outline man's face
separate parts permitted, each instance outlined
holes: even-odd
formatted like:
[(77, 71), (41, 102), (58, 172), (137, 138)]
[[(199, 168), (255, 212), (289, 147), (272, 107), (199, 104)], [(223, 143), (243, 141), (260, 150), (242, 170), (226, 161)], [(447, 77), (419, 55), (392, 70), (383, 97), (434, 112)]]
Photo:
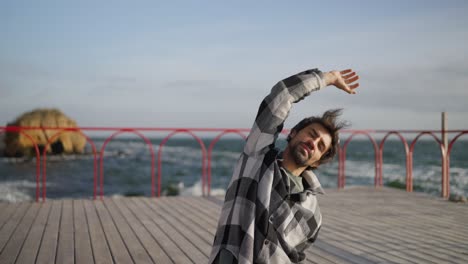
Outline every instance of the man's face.
[(328, 131), (319, 123), (313, 123), (304, 128), (298, 132), (295, 131), (291, 133), (291, 138), (288, 144), (291, 156), (297, 165), (302, 166), (309, 166), (314, 167), (318, 166), (318, 162), (324, 153), (325, 154), (330, 148), (332, 139)]

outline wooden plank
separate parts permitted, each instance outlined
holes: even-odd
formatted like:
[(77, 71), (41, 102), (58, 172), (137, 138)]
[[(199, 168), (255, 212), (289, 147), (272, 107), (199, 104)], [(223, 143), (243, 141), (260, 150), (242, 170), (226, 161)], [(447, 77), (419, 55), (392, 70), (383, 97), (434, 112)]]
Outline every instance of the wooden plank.
[[(323, 251), (320, 251), (312, 253), (308, 252), (306, 254), (308, 260), (314, 263), (321, 264), (331, 263), (340, 264), (353, 264), (353, 262), (350, 262), (344, 259), (341, 259), (337, 257), (336, 256)], [(393, 262), (384, 262), (390, 264)], [(381, 262), (377, 262), (375, 263), (379, 263)], [(355, 263), (358, 264), (360, 263)]]
[[(339, 243), (336, 243), (332, 241), (330, 243), (339, 248), (359, 254), (374, 256), (383, 260), (399, 263), (400, 262), (407, 262), (424, 263), (425, 260), (413, 255), (400, 254), (390, 250), (394, 249), (394, 245), (405, 244), (405, 240), (391, 240), (391, 243), (387, 243), (385, 248), (382, 248), (374, 244), (370, 244), (364, 247), (361, 242), (357, 243), (357, 241), (364, 241), (370, 238), (377, 240), (386, 241), (392, 236), (387, 236), (384, 234), (377, 235), (369, 231), (365, 224), (365, 220), (360, 221), (350, 218), (343, 222), (349, 223), (347, 227), (341, 227), (332, 223), (328, 225), (334, 232), (333, 237), (341, 239)], [(351, 223), (359, 223), (360, 228), (356, 230), (352, 228), (353, 224)], [(334, 220), (342, 221), (343, 218), (338, 218)], [(328, 217), (332, 219), (332, 216)]]
[(109, 247), (107, 242), (100, 222), (95, 209), (95, 204), (102, 201), (92, 201), (84, 200), (83, 203), (87, 219), (89, 231), (90, 236), (91, 246), (93, 250), (94, 260), (95, 263), (113, 263), (113, 261)]
[(62, 209), (62, 215), (60, 223), (58, 243), (57, 251), (56, 262), (66, 264), (75, 262), (74, 249), (74, 234), (73, 225), (74, 227), (73, 218), (73, 205), (72, 201), (67, 199), (68, 200), (63, 200)]
[(104, 199), (104, 204), (107, 209), (124, 241), (129, 252), (132, 258), (135, 263), (153, 263), (150, 257), (141, 243), (138, 239), (133, 231), (129, 225), (125, 220), (114, 204), (108, 199)]
[(198, 211), (200, 215), (204, 218), (216, 228), (218, 223), (218, 222), (221, 212), (222, 207), (219, 207), (215, 204), (205, 199), (201, 198), (196, 198), (198, 199), (190, 199), (190, 201), (186, 202), (186, 205), (191, 207), (197, 211)]
[(306, 258), (310, 263), (323, 264), (331, 264), (335, 263), (342, 264), (346, 264), (351, 263), (344, 260), (342, 260), (324, 251), (323, 251), (316, 247), (312, 247), (311, 249), (306, 252)]
[(206, 226), (213, 234), (214, 237), (214, 235), (217, 227), (218, 217), (219, 219), (219, 214), (216, 216), (208, 216), (203, 210), (199, 208), (194, 204), (192, 203), (191, 199), (187, 199), (183, 201), (178, 200), (170, 201), (175, 205), (180, 208), (187, 213), (189, 213), (193, 219), (197, 221), (200, 225)]
[(223, 204), (222, 202), (218, 203), (216, 203), (209, 199), (200, 197), (196, 197), (195, 199), (190, 199), (190, 202), (198, 205), (198, 207), (202, 208), (208, 215), (215, 216), (219, 216), (219, 215), (221, 212)]
[(324, 239), (320, 239), (315, 242), (314, 247), (318, 248), (323, 257), (333, 261), (333, 262), (344, 263), (350, 263), (369, 264), (378, 262), (375, 258), (371, 259), (367, 258), (360, 254), (361, 253), (356, 252), (354, 248), (352, 248), (345, 250), (341, 247), (336, 247), (332, 245), (332, 244), (328, 242), (324, 242)]
[(7, 244), (3, 250), (0, 255), (0, 263), (14, 263), (25, 240), (31, 228), (33, 222), (37, 215), (38, 209), (39, 211), (40, 205), (38, 204), (32, 204), (27, 211), (24, 217), (22, 218)]
[[(420, 216), (418, 217), (414, 217), (411, 219), (405, 219), (405, 222), (401, 221), (404, 219), (397, 221), (389, 222), (388, 225), (395, 225), (402, 229), (406, 229), (403, 235), (409, 235), (414, 236), (415, 234), (424, 241), (432, 241), (442, 243), (453, 243), (457, 244), (468, 240), (468, 237), (464, 237), (462, 233), (463, 228), (458, 228), (458, 232), (450, 225), (448, 221), (443, 225), (438, 224), (433, 217), (424, 217)], [(452, 228), (433, 228), (439, 226), (449, 226)], [(412, 221), (419, 221), (420, 225), (417, 225), (417, 222), (413, 224)], [(407, 220), (411, 223), (406, 223)]]
[[(458, 225), (452, 219), (452, 213), (447, 213), (447, 208), (456, 205), (445, 201), (434, 200), (429, 197), (421, 197), (415, 194), (410, 197), (403, 196), (401, 193), (396, 192), (393, 196), (389, 198), (385, 204), (377, 206), (375, 201), (366, 206), (367, 210), (360, 209), (359, 212), (362, 215), (371, 216), (371, 218), (382, 221), (388, 226), (389, 225), (397, 229), (408, 228), (401, 234), (406, 235), (412, 232), (417, 232), (419, 237), (428, 236), (422, 240), (439, 241), (443, 243), (450, 241), (457, 243), (460, 241), (467, 241), (468, 234), (463, 235), (463, 228)], [(361, 198), (351, 197), (355, 205), (367, 203)], [(466, 208), (460, 207), (454, 207), (461, 210), (454, 210), (454, 212), (462, 212), (467, 213)], [(450, 226), (450, 228), (432, 228), (435, 226)], [(377, 195), (374, 200), (380, 200), (381, 193)], [(391, 217), (381, 217), (381, 213)], [(459, 239), (454, 241), (453, 238)], [(406, 198), (402, 200), (402, 196)]]
[(47, 202), (48, 203), (37, 203), (40, 207), (38, 214), (27, 237), (18, 257), (16, 261), (17, 264), (35, 263), (35, 262), (39, 249), (49, 215), (51, 207), (51, 203)]
[(171, 214), (174, 217), (178, 219), (188, 228), (193, 231), (197, 234), (206, 242), (211, 245), (213, 243), (214, 233), (207, 230), (211, 229), (204, 226), (199, 223), (200, 222), (195, 221), (191, 215), (181, 210), (179, 206), (175, 206), (170, 200), (161, 198), (158, 200), (162, 210), (164, 210), (167, 214)]
[[(463, 243), (465, 244), (446, 246), (448, 245), (443, 245), (438, 252), (443, 252), (446, 254), (440, 254), (446, 259), (450, 259), (456, 262), (464, 263), (468, 263), (468, 243)], [(425, 250), (420, 252), (432, 251), (431, 250), (435, 247), (437, 247), (437, 245), (432, 245), (424, 248)]]
[(196, 248), (197, 248), (199, 252), (203, 253), (206, 258), (205, 262), (207, 262), (211, 251), (211, 242), (209, 243), (196, 234), (196, 232), (192, 229), (187, 227), (187, 221), (182, 221), (183, 217), (175, 217), (171, 214), (170, 210), (164, 209), (160, 202), (156, 203), (152, 202), (153, 200), (148, 201), (148, 198), (141, 198), (141, 200), (159, 216), (172, 226), (179, 233), (186, 239)]
[[(381, 262), (372, 253), (376, 250), (372, 247), (366, 247), (362, 245), (359, 241), (351, 241), (346, 237), (338, 236), (342, 234), (334, 234), (333, 237), (337, 238), (333, 240), (326, 236), (323, 231), (323, 233), (319, 235), (319, 240), (316, 242), (315, 247), (327, 252), (337, 258), (344, 259), (348, 260), (353, 263), (360, 263)], [(385, 261), (391, 263), (395, 262), (393, 258), (395, 256), (389, 256)], [(400, 258), (399, 262), (403, 261)]]
[[(218, 217), (210, 217), (204, 212), (198, 208), (193, 206), (194, 205), (189, 204), (192, 198), (178, 199), (171, 199), (167, 198), (168, 201), (176, 211), (185, 215), (188, 215), (191, 221), (195, 223), (199, 231), (208, 233), (208, 236), (204, 235), (209, 244), (212, 245), (216, 231), (217, 225)], [(162, 198), (163, 200), (166, 198)]]
[[(335, 236), (337, 240), (332, 240), (322, 235), (322, 241), (327, 241), (326, 243), (338, 249), (343, 252), (348, 252), (356, 256), (361, 256), (366, 259), (370, 261), (374, 261), (376, 263), (382, 262), (382, 261), (390, 263), (401, 263), (408, 262), (408, 260), (402, 259), (392, 255), (388, 254), (385, 252), (381, 252), (377, 250), (372, 246), (368, 247), (363, 247), (359, 241), (350, 241), (345, 238), (341, 238), (340, 236)], [(333, 256), (346, 259), (346, 257), (341, 255), (333, 250), (328, 252)], [(318, 244), (317, 243), (316, 247), (323, 249), (322, 245)], [(383, 253), (386, 256), (382, 256)]]
[[(396, 258), (404, 258), (408, 260), (424, 262), (432, 262), (439, 258), (439, 261), (443, 260), (440, 256), (432, 253), (433, 252), (427, 252), (426, 254), (422, 254), (419, 252), (419, 246), (426, 242), (423, 240), (419, 240), (416, 235), (412, 235), (408, 236), (403, 232), (398, 232), (398, 228), (395, 228), (395, 225), (388, 225), (388, 228), (372, 228), (367, 224), (368, 220), (359, 218), (355, 219), (351, 218), (346, 222), (355, 223), (360, 223), (361, 226), (366, 226), (366, 231), (372, 231), (368, 233), (370, 234), (353, 233), (353, 231), (348, 228), (346, 229), (342, 228), (341, 232), (345, 231), (349, 234), (353, 234), (354, 237), (364, 235), (362, 236), (366, 238), (373, 237), (377, 240), (384, 240), (393, 239), (392, 242), (394, 243), (386, 244), (386, 248), (375, 248), (375, 244), (369, 246), (381, 251), (378, 255), (385, 255), (388, 259), (389, 250), (393, 249), (394, 251), (389, 254), (393, 254)], [(404, 254), (397, 253), (401, 250), (401, 245), (406, 245), (406, 248), (410, 242), (419, 242), (417, 248), (413, 248), (413, 250), (409, 251)], [(391, 226), (392, 233), (387, 232)], [(342, 221), (342, 218), (337, 218), (338, 221)], [(407, 232), (414, 232), (409, 230), (404, 230)], [(438, 249), (434, 246), (433, 251)], [(388, 252), (381, 253), (386, 250)]]
[(91, 246), (90, 236), (89, 232), (88, 225), (82, 200), (73, 200), (74, 232), (75, 257), (75, 262), (78, 264), (86, 264), (94, 262), (93, 258), (93, 254)]
[[(145, 227), (124, 204), (123, 199), (111, 199), (107, 201), (109, 204), (111, 203), (117, 207), (125, 219), (128, 224), (139, 239), (146, 250), (152, 259), (154, 263), (173, 263), (169, 257), (163, 249), (158, 243), (151, 235), (152, 233), (148, 231)], [(164, 238), (158, 237), (159, 240)]]
[(115, 226), (113, 221), (105, 207), (102, 201), (96, 201), (95, 204), (101, 224), (112, 254), (115, 263), (133, 263), (129, 253), (118, 231)]
[[(413, 202), (404, 201), (398, 196), (394, 197), (392, 196), (382, 205), (379, 197), (361, 200), (354, 197), (340, 198), (343, 200), (341, 206), (334, 205), (335, 210), (329, 213), (335, 214), (339, 222), (346, 218), (347, 228), (342, 230), (349, 234), (353, 233), (353, 223), (359, 223), (359, 228), (365, 231), (367, 238), (371, 237), (392, 242), (383, 247), (377, 248), (381, 251), (387, 251), (394, 249), (393, 254), (411, 260), (419, 259), (419, 262), (425, 262), (446, 259), (441, 251), (440, 246), (444, 241), (437, 241), (438, 246), (434, 245), (431, 251), (421, 252), (422, 247), (428, 243), (427, 241), (434, 241), (434, 237), (428, 235), (426, 230), (431, 230), (430, 226), (436, 226), (441, 223), (436, 224), (433, 220), (436, 219), (426, 212), (421, 214), (415, 213), (415, 207)], [(339, 212), (345, 212), (346, 210), (340, 210), (340, 206), (345, 209), (348, 202), (353, 204), (359, 210), (352, 210), (345, 216)], [(402, 254), (402, 244), (406, 247), (413, 247), (412, 250)], [(420, 228), (418, 225), (425, 223), (430, 225)], [(417, 206), (424, 206), (420, 202)], [(360, 209), (362, 203), (362, 207), (367, 209)], [(381, 242), (376, 245), (383, 245)], [(366, 241), (362, 243), (366, 246)], [(369, 247), (374, 245), (368, 244)], [(383, 255), (380, 251), (378, 254)]]
[(58, 200), (48, 201), (47, 202), (52, 204), (51, 211), (48, 218), (46, 227), (45, 228), (43, 238), (40, 246), (39, 251), (37, 258), (36, 263), (45, 263), (43, 264), (55, 263), (56, 251), (57, 246), (58, 236), (62, 205), (62, 201)]
[(434, 226), (438, 226), (433, 223), (429, 224), (433, 218), (414, 215), (416, 216), (396, 218), (384, 219), (381, 221), (387, 226), (392, 226), (394, 230), (401, 230), (398, 235), (400, 236), (414, 238), (421, 238), (421, 241), (431, 241), (443, 243), (452, 242), (457, 243), (463, 240), (450, 237), (446, 234), (450, 231), (448, 230), (440, 230), (437, 228), (433, 228)]
[(158, 242), (173, 262), (178, 263), (193, 263), (185, 254), (180, 247), (182, 245), (175, 243), (171, 238), (173, 233), (167, 234), (166, 232), (165, 225), (160, 225), (153, 222), (152, 216), (147, 215), (145, 211), (147, 208), (142, 207), (140, 203), (132, 199), (127, 199), (123, 200), (126, 205), (133, 213), (135, 217), (139, 220)]
[[(384, 230), (372, 230), (372, 232), (376, 234), (380, 234), (386, 236), (395, 236), (399, 237), (401, 242), (397, 245), (392, 245), (392, 248), (398, 251), (405, 249), (412, 249), (409, 254), (418, 258), (432, 261), (434, 259), (438, 259), (441, 261), (445, 259), (452, 258), (457, 258), (457, 256), (449, 256), (438, 246), (445, 243), (443, 242), (437, 242), (430, 239), (430, 237), (421, 236), (422, 231), (414, 230), (406, 230), (401, 229), (401, 233), (395, 234), (395, 232), (389, 233)], [(428, 250), (424, 250), (425, 246), (429, 246), (431, 248)], [(393, 229), (398, 231), (398, 227)], [(427, 245), (427, 243), (431, 243), (433, 245)], [(405, 244), (407, 245), (406, 247), (402, 246)]]
[(0, 230), (1, 230), (4, 224), (11, 218), (18, 207), (18, 204), (12, 203), (2, 203), (3, 208), (2, 209), (2, 214), (0, 214)]
[(0, 231), (0, 252), (2, 252), (5, 246), (21, 220), (31, 205), (31, 203), (25, 202), (24, 203), (20, 203), (11, 218), (9, 218)]
[[(385, 260), (391, 262), (396, 262), (396, 263), (404, 261), (400, 256), (394, 256), (386, 253), (385, 250), (381, 250), (373, 244), (366, 246), (362, 245), (361, 241), (367, 238), (368, 234), (357, 233), (353, 235), (349, 235), (349, 231), (345, 229), (339, 229), (331, 227), (328, 229), (333, 229), (333, 232), (327, 231), (326, 227), (322, 229), (320, 236), (319, 234), (320, 241), (323, 241), (337, 248), (353, 254), (359, 256), (365, 256), (365, 258), (378, 262), (382, 261), (383, 258), (376, 255), (376, 252), (385, 252), (380, 254), (385, 254)], [(316, 247), (323, 249), (319, 242)], [(335, 255), (339, 255), (338, 253), (330, 252)], [(332, 224), (327, 226), (333, 226)]]

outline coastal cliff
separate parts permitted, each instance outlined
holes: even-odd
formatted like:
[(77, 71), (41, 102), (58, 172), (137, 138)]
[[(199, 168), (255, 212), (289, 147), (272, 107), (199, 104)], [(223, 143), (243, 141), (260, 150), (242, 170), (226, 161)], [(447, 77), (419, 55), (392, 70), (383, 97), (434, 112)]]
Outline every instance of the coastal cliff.
[[(49, 141), (54, 137), (53, 141), (47, 149), (47, 154), (68, 154), (83, 153), (86, 142), (86, 140), (79, 132), (71, 131), (64, 131), (57, 136), (53, 136), (61, 131), (57, 129), (45, 129), (48, 128), (77, 128), (77, 123), (57, 109), (36, 109), (29, 112), (24, 113), (15, 120), (7, 124), (7, 126), (22, 127), (38, 127), (38, 129), (25, 129), (21, 131), (8, 131), (4, 137), (4, 155), (8, 157), (18, 157), (35, 155), (34, 143), (31, 138), (35, 141), (41, 153)], [(31, 137), (30, 139), (27, 135)]]

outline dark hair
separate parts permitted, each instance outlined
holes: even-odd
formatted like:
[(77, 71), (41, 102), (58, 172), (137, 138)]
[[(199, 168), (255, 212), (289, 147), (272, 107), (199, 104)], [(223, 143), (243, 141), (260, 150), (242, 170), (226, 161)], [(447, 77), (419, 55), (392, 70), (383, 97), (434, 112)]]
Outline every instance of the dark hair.
[[(331, 109), (323, 113), (322, 117), (316, 116), (312, 116), (304, 119), (297, 124), (291, 129), (290, 133), (287, 138), (288, 143), (291, 139), (291, 133), (295, 132), (297, 133), (304, 128), (312, 124), (317, 123), (321, 124), (329, 133), (332, 139), (330, 148), (327, 152), (323, 154), (319, 161), (317, 166), (331, 161), (338, 151), (339, 145), (339, 130), (349, 126), (349, 123), (345, 121), (338, 122), (337, 119), (342, 113), (342, 109)], [(313, 166), (311, 169), (315, 169)]]

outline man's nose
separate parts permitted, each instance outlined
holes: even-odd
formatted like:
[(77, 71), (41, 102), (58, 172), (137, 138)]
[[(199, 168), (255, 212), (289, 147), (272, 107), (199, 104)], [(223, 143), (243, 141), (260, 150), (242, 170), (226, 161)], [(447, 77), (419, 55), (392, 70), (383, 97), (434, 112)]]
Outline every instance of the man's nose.
[(308, 144), (313, 148), (311, 149), (315, 149), (318, 143), (319, 139), (320, 138), (311, 138), (308, 140)]

